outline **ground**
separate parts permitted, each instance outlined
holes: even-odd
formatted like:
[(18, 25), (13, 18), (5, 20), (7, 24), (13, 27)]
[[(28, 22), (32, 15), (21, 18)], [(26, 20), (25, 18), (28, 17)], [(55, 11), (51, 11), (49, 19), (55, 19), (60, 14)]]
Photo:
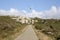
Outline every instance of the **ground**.
[(38, 40), (38, 38), (35, 33), (32, 27), (32, 25), (28, 25), (26, 28), (25, 27), (23, 31), (25, 31), (14, 40)]
[[(15, 40), (40, 40), (38, 39), (43, 40), (54, 40), (52, 38), (48, 36), (41, 32), (38, 33), (38, 31), (37, 33), (35, 29), (34, 31), (33, 25), (27, 25), (27, 27), (23, 29), (23, 33), (16, 38)], [(38, 35), (37, 36), (37, 34), (38, 34)]]

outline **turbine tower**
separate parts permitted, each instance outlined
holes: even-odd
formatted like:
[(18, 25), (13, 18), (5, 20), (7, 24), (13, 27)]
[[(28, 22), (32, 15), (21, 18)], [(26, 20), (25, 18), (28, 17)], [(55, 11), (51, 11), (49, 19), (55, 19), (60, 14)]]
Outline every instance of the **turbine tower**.
[(30, 17), (32, 17), (32, 8), (30, 8)]

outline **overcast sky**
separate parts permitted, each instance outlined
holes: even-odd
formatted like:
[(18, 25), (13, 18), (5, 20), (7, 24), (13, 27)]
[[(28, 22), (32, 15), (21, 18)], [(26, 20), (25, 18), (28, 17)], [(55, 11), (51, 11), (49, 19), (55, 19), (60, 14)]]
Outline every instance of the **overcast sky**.
[(47, 18), (56, 18), (60, 19), (60, 0), (0, 0), (0, 15), (16, 15), (14, 16), (19, 15), (17, 16), (22, 15), (24, 15), (28, 17), (34, 17)]

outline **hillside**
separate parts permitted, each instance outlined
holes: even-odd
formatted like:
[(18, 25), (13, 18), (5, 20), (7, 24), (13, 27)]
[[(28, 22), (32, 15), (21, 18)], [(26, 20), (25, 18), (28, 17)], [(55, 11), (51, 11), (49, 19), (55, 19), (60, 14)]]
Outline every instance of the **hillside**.
[(60, 20), (54, 19), (44, 19), (36, 18), (34, 19), (39, 21), (34, 23), (36, 24), (34, 24), (36, 29), (40, 31), (49, 36), (53, 37), (57, 40), (60, 39)]
[(18, 22), (15, 22), (17, 21), (10, 18), (12, 17), (6, 16), (0, 16), (0, 40), (12, 40), (12, 39), (16, 33), (18, 33), (21, 29), (25, 27), (25, 25)]

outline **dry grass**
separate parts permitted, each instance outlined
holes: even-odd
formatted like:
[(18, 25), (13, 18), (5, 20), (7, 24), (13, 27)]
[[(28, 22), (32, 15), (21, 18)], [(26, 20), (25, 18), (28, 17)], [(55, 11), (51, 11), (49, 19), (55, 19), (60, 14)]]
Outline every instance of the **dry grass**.
[[(36, 29), (39, 30), (40, 30), (45, 34), (50, 36), (54, 36), (56, 39), (60, 34), (60, 20), (54, 19), (41, 19), (37, 18), (35, 19), (39, 21), (34, 24)], [(52, 34), (48, 34), (48, 32), (54, 33)], [(59, 38), (60, 38), (60, 37), (59, 36)]]
[(24, 24), (18, 23), (20, 22), (15, 22), (17, 21), (10, 18), (12, 17), (6, 16), (0, 16), (0, 40), (13, 40), (13, 39), (17, 32), (18, 34), (22, 28), (23, 29), (26, 25)]

